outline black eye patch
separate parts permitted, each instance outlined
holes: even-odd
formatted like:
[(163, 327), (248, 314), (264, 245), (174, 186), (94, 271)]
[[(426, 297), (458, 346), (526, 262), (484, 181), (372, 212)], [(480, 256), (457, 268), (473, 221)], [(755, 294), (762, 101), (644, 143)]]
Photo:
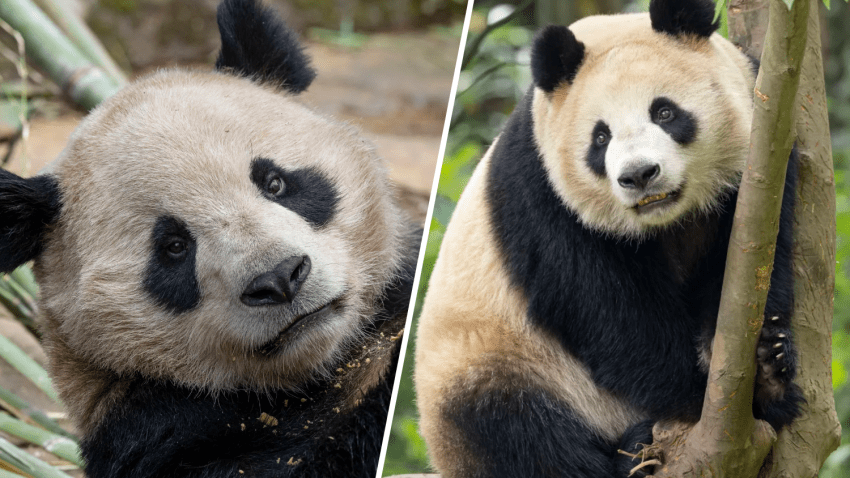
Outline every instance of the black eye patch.
[(152, 250), (146, 271), (143, 286), (157, 304), (174, 313), (184, 313), (196, 307), (200, 302), (200, 290), (195, 270), (196, 260), (196, 241), (185, 224), (174, 216), (160, 216), (155, 223), (151, 237)]
[(251, 163), (250, 179), (266, 198), (296, 213), (318, 229), (324, 226), (334, 217), (339, 200), (339, 195), (333, 183), (321, 172), (314, 168), (304, 168), (292, 170), (285, 170), (277, 166), (272, 160), (264, 158), (255, 158)]
[(591, 135), (591, 143), (587, 154), (586, 161), (590, 169), (596, 174), (603, 177), (606, 177), (605, 158), (608, 145), (611, 139), (611, 133), (609, 127), (605, 122), (600, 120), (596, 124)]
[(651, 120), (665, 131), (673, 140), (682, 145), (686, 145), (694, 141), (698, 130), (696, 120), (692, 114), (685, 110), (680, 108), (675, 102), (665, 97), (659, 97), (654, 99), (650, 107), (649, 112)]

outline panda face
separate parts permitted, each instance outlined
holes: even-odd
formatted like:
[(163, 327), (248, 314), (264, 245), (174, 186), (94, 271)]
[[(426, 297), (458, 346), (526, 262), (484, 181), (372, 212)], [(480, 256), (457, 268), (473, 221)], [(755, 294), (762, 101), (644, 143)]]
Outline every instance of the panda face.
[(35, 268), (44, 292), (44, 313), (64, 342), (93, 363), (119, 373), (137, 372), (213, 391), (237, 387), (282, 388), (295, 386), (320, 372), (342, 347), (357, 339), (366, 317), (370, 316), (380, 287), (393, 276), (400, 235), (382, 163), (352, 127), (325, 119), (278, 92), (243, 79), (221, 74), (165, 72), (138, 82), (105, 103), (84, 122), (53, 169), (64, 201), (61, 218), (47, 235), (45, 249)]
[[(596, 44), (592, 36), (586, 43), (586, 50), (571, 82), (561, 83), (550, 91), (536, 89), (533, 107), (536, 139), (552, 185), (567, 207), (577, 213), (584, 224), (593, 229), (621, 237), (640, 238), (659, 228), (675, 223), (694, 213), (712, 211), (735, 186), (746, 159), (751, 114), (748, 110), (751, 75), (748, 71), (732, 71), (727, 67), (716, 70), (710, 68), (724, 52), (715, 51), (709, 39), (687, 41), (652, 31), (647, 21), (643, 29), (636, 29), (615, 38), (615, 44)], [(580, 41), (583, 24), (571, 25)]]

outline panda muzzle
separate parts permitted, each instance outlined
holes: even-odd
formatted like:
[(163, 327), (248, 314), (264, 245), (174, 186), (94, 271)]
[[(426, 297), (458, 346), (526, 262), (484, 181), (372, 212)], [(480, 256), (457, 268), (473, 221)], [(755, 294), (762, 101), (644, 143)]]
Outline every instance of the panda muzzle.
[(290, 257), (276, 265), (274, 269), (258, 276), (250, 282), (240, 297), (241, 302), (250, 307), (290, 304), (294, 299), (310, 272), (312, 266), (308, 255)]

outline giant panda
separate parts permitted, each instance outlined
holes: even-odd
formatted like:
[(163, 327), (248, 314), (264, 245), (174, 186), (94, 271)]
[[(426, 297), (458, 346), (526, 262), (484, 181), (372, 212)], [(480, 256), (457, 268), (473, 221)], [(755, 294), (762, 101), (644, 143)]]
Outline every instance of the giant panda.
[(375, 474), (421, 233), (396, 205), (383, 162), (355, 127), (326, 118), (298, 102), (295, 95), (307, 88), (316, 75), (296, 38), (268, 8), (253, 0), (225, 0), (217, 11), (222, 44), (215, 71), (164, 70), (138, 80), (99, 106), (82, 122), (57, 160), (43, 174), (27, 179), (0, 170), (0, 271), (8, 271), (31, 259), (41, 292), (40, 307), (50, 375), (80, 434), (87, 477), (222, 477), (226, 476), (371, 477)]
[[(586, 17), (568, 27), (549, 26), (536, 35), (531, 50), (532, 85), (474, 171), (446, 230), (417, 329), (415, 379), (421, 431), (433, 461), (444, 477), (522, 477), (625, 478), (639, 462), (617, 451), (635, 452), (652, 442), (651, 427), (661, 420), (696, 422), (701, 411), (738, 186), (748, 152), (756, 63), (716, 33), (713, 3), (706, 0), (651, 0), (649, 13)], [(797, 418), (803, 398), (794, 382), (797, 358), (790, 331), (793, 297), (791, 233), (795, 189), (796, 153), (792, 153), (787, 172), (773, 272), (758, 349), (758, 374), (752, 413), (779, 429)], [(647, 466), (631, 476), (644, 476), (653, 469)]]

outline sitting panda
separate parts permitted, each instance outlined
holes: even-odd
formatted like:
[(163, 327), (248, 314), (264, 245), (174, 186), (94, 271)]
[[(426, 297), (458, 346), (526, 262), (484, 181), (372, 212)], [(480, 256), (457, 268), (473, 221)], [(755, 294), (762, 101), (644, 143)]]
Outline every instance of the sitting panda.
[(318, 115), (294, 99), (316, 76), (295, 37), (272, 12), (253, 0), (224, 0), (217, 13), (223, 45), (214, 72), (166, 70), (138, 80), (95, 109), (76, 130), (62, 154), (46, 173), (27, 180), (0, 170), (0, 271), (9, 271), (32, 258), (40, 287), (44, 340), (53, 381), (80, 433), (87, 477), (222, 477), (226, 476), (371, 477), (375, 475), (421, 234), (394, 203), (384, 164), (356, 128)]
[[(697, 421), (701, 410), (739, 181), (748, 155), (755, 63), (715, 32), (714, 5), (706, 0), (652, 0), (649, 13), (589, 17), (567, 27), (545, 27), (534, 39), (531, 55), (533, 85), (477, 167), (452, 216), (434, 269), (418, 327), (415, 378), (422, 432), (435, 466), (447, 477), (626, 477), (637, 463), (617, 451), (634, 452), (652, 441), (651, 426), (661, 420)], [(778, 429), (792, 422), (800, 411), (802, 392), (793, 382), (797, 360), (790, 329), (793, 295), (791, 251), (796, 162), (793, 152), (787, 173), (774, 266), (757, 357), (759, 363), (753, 413)], [(645, 476), (647, 467), (632, 476)]]

